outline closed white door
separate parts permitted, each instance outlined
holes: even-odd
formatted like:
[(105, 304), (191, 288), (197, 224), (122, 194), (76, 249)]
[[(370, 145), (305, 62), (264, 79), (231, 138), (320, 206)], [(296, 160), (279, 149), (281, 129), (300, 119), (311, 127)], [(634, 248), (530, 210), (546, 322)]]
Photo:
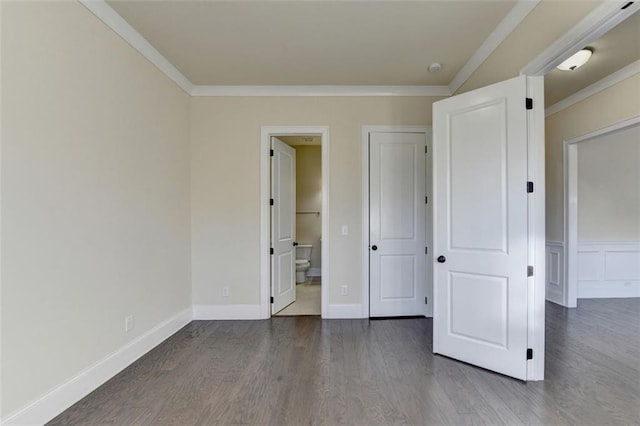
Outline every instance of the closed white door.
[(370, 275), (370, 317), (406, 316), (423, 315), (425, 310), (426, 278), (426, 193), (425, 160), (426, 133), (371, 132), (369, 136), (370, 180), (370, 233), (369, 237)]
[(271, 148), (273, 152), (271, 159), (271, 243), (272, 247), (271, 266), (271, 280), (272, 314), (276, 313), (295, 301), (296, 297), (295, 278), (295, 231), (296, 181), (295, 177), (296, 169), (296, 150), (272, 136), (271, 143)]
[(527, 141), (526, 78), (523, 76), (434, 103), (433, 123), (434, 143), (434, 352), (454, 358), (520, 379), (526, 379), (527, 361), (527, 187)]

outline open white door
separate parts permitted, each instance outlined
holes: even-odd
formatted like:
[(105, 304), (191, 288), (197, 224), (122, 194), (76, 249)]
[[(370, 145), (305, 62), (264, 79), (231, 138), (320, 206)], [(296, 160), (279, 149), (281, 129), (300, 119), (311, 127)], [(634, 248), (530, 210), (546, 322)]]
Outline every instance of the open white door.
[(296, 297), (295, 276), (295, 238), (296, 174), (296, 150), (272, 136), (271, 141), (271, 147), (273, 154), (271, 158), (271, 197), (272, 202), (271, 217), (271, 242), (272, 246), (271, 267), (271, 280), (272, 314), (276, 313), (295, 301)]
[(522, 76), (434, 103), (433, 122), (434, 150), (434, 352), (517, 378), (525, 380), (527, 376), (527, 332), (528, 298), (527, 261), (528, 238), (527, 215), (527, 144), (526, 77)]
[(370, 222), (369, 249), (370, 263), (370, 317), (406, 316), (423, 315), (425, 310), (426, 278), (426, 197), (425, 149), (427, 138), (426, 132), (371, 132), (369, 136)]

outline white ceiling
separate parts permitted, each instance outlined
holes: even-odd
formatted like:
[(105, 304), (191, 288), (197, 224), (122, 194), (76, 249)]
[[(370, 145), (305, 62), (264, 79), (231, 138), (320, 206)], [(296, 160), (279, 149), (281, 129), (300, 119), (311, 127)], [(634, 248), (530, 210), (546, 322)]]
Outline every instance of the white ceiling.
[(636, 12), (631, 16), (597, 40), (588, 45), (594, 49), (592, 57), (585, 65), (573, 71), (563, 71), (555, 69), (545, 76), (545, 105), (549, 106), (590, 85), (634, 62), (640, 60), (640, 12)]
[[(229, 2), (179, 1), (112, 1), (107, 3), (195, 85), (447, 85), (514, 5), (516, 0), (434, 1), (233, 1)], [(428, 65), (436, 61), (442, 63), (442, 71), (436, 75), (427, 72)]]

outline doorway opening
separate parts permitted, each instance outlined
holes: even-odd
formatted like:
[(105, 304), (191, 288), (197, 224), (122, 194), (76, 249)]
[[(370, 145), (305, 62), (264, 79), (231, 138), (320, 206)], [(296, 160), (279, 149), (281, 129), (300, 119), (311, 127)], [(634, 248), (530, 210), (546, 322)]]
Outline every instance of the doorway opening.
[(261, 308), (264, 319), (273, 316), (326, 315), (327, 309), (329, 277), (328, 244), (328, 127), (302, 126), (274, 127), (262, 127), (261, 156), (261, 249)]
[[(568, 307), (577, 307), (577, 298), (612, 298), (640, 296), (640, 228), (637, 221), (640, 202), (638, 183), (638, 170), (640, 123), (640, 115), (597, 131), (565, 141), (565, 207), (566, 217), (565, 238), (567, 242), (566, 277), (562, 298), (563, 304)], [(617, 164), (616, 169), (611, 169), (611, 164)]]
[[(295, 241), (294, 245), (295, 257), (295, 296), (293, 302), (281, 309), (274, 304), (272, 310), (272, 315), (283, 316), (321, 315), (321, 288), (322, 284), (321, 269), (322, 258), (321, 254), (322, 234), (321, 218), (322, 206), (322, 180), (321, 135), (304, 135), (302, 136), (272, 136), (272, 150), (279, 141), (295, 149), (295, 168), (293, 176), (295, 177), (295, 202), (291, 204), (295, 209), (294, 215)], [(280, 227), (274, 225), (275, 216), (272, 209), (272, 218), (271, 237), (273, 247), (276, 237), (273, 232)], [(277, 291), (277, 284), (272, 277), (272, 297)], [(274, 165), (272, 161), (272, 197), (274, 193)]]

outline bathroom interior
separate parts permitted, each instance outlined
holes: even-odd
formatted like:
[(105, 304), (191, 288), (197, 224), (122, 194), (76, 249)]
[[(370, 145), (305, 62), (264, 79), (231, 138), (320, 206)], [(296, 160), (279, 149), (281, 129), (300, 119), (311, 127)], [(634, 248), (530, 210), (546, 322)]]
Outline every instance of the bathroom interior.
[(296, 248), (296, 301), (275, 315), (280, 316), (321, 315), (321, 251), (322, 197), (321, 136), (306, 136), (282, 136), (277, 138), (296, 149), (296, 240), (298, 244)]

